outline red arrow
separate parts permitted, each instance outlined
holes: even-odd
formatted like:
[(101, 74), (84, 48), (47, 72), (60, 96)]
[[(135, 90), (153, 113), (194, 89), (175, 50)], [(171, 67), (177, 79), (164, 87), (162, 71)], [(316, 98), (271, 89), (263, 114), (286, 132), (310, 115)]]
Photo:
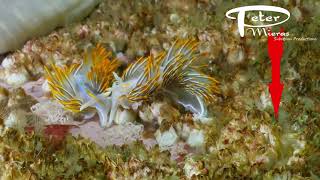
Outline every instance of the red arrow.
[[(271, 97), (274, 109), (274, 114), (276, 119), (278, 119), (278, 113), (283, 89), (283, 85), (280, 81), (280, 63), (283, 53), (283, 40), (281, 35), (276, 36), (272, 36), (271, 34), (271, 30), (269, 30), (268, 39), (268, 53), (271, 60), (272, 70), (272, 81), (269, 85), (269, 90)], [(284, 28), (281, 28), (280, 33), (284, 32)]]

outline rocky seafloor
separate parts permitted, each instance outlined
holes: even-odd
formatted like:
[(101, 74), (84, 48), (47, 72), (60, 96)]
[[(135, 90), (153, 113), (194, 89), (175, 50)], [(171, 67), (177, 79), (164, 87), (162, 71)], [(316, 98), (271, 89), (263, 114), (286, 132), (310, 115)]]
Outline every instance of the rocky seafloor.
[[(319, 40), (320, 18), (320, 3), (314, 0), (256, 1), (258, 0), (241, 1), (203, 0), (199, 1), (150, 1), (144, 0), (122, 1), (106, 1), (101, 2), (91, 15), (82, 21), (56, 30), (46, 36), (29, 40), (22, 48), (2, 56), (0, 71), (1, 86), (0, 91), (1, 108), (0, 113), (0, 179), (315, 179), (320, 179), (320, 45)], [(203, 55), (199, 62), (199, 66), (204, 65), (202, 70), (219, 80), (222, 94), (209, 107), (212, 120), (194, 121), (192, 115), (180, 107), (167, 101), (161, 97), (145, 105), (138, 113), (119, 109), (115, 124), (107, 129), (100, 128), (96, 115), (89, 120), (66, 111), (53, 100), (45, 78), (44, 66), (54, 63), (60, 65), (68, 65), (80, 62), (86, 49), (99, 43), (111, 52), (121, 63), (122, 69), (139, 57), (150, 54), (155, 55), (164, 50), (168, 49), (175, 39), (194, 38), (200, 42), (197, 51)], [(284, 87), (278, 121), (274, 117), (268, 87), (271, 80), (271, 67), (267, 49), (267, 38), (247, 35), (243, 38), (239, 36), (236, 22), (225, 19), (225, 12), (230, 8), (258, 3), (286, 7), (291, 13), (291, 19), (282, 25), (292, 36), (319, 38), (315, 41), (285, 41), (284, 54), (281, 63), (281, 77)]]

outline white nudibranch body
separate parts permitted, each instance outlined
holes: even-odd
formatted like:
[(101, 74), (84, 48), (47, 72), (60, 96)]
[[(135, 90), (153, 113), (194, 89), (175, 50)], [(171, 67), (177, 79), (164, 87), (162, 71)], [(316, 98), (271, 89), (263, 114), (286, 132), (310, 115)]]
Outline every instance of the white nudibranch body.
[(197, 58), (194, 51), (197, 44), (192, 40), (185, 41), (176, 41), (167, 52), (163, 52), (158, 56), (154, 58), (152, 56), (141, 58), (129, 66), (123, 73), (121, 77), (114, 72), (118, 66), (115, 60), (109, 62), (107, 53), (99, 46), (91, 52), (91, 57), (86, 56), (82, 65), (74, 65), (69, 68), (61, 69), (54, 67), (55, 72), (53, 75), (48, 69), (48, 81), (52, 91), (53, 95), (65, 108), (75, 112), (86, 112), (94, 108), (99, 114), (101, 126), (110, 126), (115, 119), (118, 108), (132, 109), (136, 110), (141, 103), (149, 99), (156, 94), (161, 92), (193, 113), (198, 117), (207, 117), (207, 103), (214, 99), (214, 94), (219, 93), (218, 82), (213, 78), (202, 73), (195, 67), (191, 65)]
[(89, 53), (85, 54), (83, 62), (80, 64), (75, 64), (69, 67), (60, 68), (52, 64), (52, 72), (46, 67), (47, 75), (47, 80), (53, 96), (58, 102), (64, 106), (64, 108), (75, 113), (90, 113), (94, 110), (96, 110), (99, 116), (101, 125), (104, 126), (110, 125), (109, 116), (111, 105), (109, 87), (113, 79), (112, 73), (118, 68), (118, 64), (116, 60), (109, 61), (109, 54), (99, 45)]

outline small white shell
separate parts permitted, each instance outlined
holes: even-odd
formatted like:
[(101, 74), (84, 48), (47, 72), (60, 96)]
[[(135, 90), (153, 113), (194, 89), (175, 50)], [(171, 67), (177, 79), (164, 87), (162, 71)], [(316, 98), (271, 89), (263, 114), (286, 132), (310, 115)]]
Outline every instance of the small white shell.
[(28, 81), (28, 77), (27, 74), (23, 73), (24, 72), (20, 72), (18, 73), (8, 73), (6, 74), (6, 78), (5, 78), (7, 83), (10, 85), (17, 86), (19, 86), (27, 82)]
[(187, 143), (192, 147), (200, 147), (204, 145), (204, 134), (202, 130), (193, 129), (190, 134), (187, 140)]
[(27, 122), (26, 121), (26, 112), (22, 110), (18, 109), (19, 110), (15, 110), (11, 112), (7, 118), (6, 118), (4, 123), (6, 128), (14, 128), (12, 127), (18, 128), (22, 127), (22, 128), (26, 126)]
[(14, 60), (12, 56), (8, 56), (4, 59), (3, 60), (1, 64), (3, 68), (7, 69), (12, 68), (14, 64)]
[(155, 136), (160, 148), (160, 150), (166, 150), (168, 149), (177, 142), (178, 138), (178, 137), (173, 127), (170, 127), (170, 129), (164, 132), (160, 132), (160, 130), (157, 130), (156, 134), (155, 132)]
[(151, 111), (150, 106), (143, 106), (141, 110), (139, 112), (139, 117), (142, 121), (147, 122), (152, 122), (153, 120), (153, 115)]
[(129, 110), (125, 109), (121, 110), (122, 109), (118, 109), (117, 112), (116, 118), (115, 119), (115, 123), (118, 124), (124, 124), (128, 122), (134, 122), (136, 119), (136, 114), (133, 112)]

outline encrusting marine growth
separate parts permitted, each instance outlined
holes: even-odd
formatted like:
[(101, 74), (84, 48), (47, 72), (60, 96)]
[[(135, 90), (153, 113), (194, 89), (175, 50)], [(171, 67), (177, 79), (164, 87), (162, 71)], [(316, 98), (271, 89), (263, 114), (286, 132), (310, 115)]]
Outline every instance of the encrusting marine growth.
[(119, 65), (116, 60), (109, 60), (110, 53), (108, 53), (99, 45), (90, 52), (85, 54), (82, 64), (76, 64), (62, 68), (52, 65), (52, 72), (46, 67), (48, 81), (54, 98), (58, 100), (66, 109), (75, 112), (91, 112), (95, 109), (98, 113), (101, 126), (110, 126), (114, 120), (117, 110), (120, 106), (127, 109), (136, 109), (143, 102), (160, 92), (165, 94), (173, 100), (192, 112), (195, 116), (200, 118), (207, 116), (207, 103), (213, 100), (215, 94), (219, 93), (218, 81), (211, 77), (202, 73), (192, 64), (199, 57), (194, 52), (197, 45), (196, 40), (179, 40), (174, 43), (167, 52), (162, 53), (156, 57), (149, 56), (141, 58), (129, 66), (123, 73), (121, 77), (115, 72)]

